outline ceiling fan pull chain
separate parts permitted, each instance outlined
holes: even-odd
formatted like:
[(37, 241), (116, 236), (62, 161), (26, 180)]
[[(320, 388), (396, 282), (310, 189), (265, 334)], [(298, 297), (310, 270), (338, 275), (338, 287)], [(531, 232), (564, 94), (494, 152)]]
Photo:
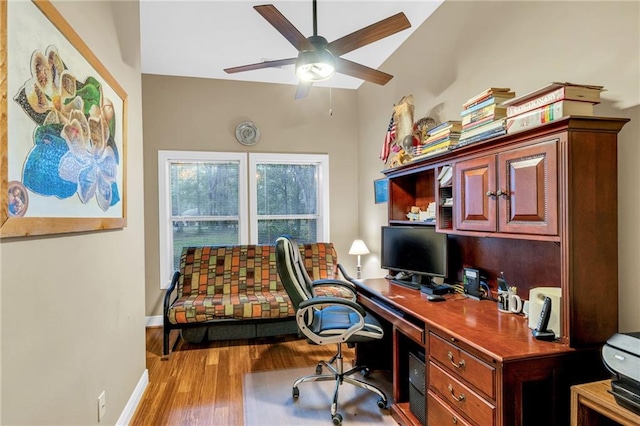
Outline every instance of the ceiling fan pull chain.
[(331, 116), (333, 115), (332, 104), (332, 89), (333, 88), (329, 87), (329, 98), (330, 102), (329, 115)]

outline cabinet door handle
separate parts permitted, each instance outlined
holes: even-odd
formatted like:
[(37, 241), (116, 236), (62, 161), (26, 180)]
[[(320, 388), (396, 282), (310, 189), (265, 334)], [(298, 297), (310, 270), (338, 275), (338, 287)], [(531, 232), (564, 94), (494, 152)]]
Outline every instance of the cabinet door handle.
[(465, 396), (462, 392), (457, 398), (453, 391), (453, 388), (451, 384), (449, 384), (448, 387), (448, 389), (453, 399), (457, 401), (457, 402), (461, 402), (465, 401)]
[(497, 195), (493, 192), (489, 190), (489, 191), (486, 192), (486, 196), (489, 197), (491, 197)]
[(456, 368), (460, 369), (465, 367), (465, 361), (463, 360), (461, 360), (457, 363), (454, 361), (452, 352), (450, 351), (448, 351), (448, 359), (449, 359), (451, 364)]
[(452, 424), (457, 424), (458, 422), (457, 417), (453, 416), (452, 419)]
[(500, 190), (498, 190), (496, 194), (498, 196), (505, 196), (505, 197), (509, 195), (509, 192), (505, 190), (506, 191)]

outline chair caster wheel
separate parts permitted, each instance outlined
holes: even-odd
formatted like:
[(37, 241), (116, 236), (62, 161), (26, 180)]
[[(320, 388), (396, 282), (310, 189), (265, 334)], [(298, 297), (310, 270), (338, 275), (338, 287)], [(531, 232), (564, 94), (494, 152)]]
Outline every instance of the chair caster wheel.
[(343, 420), (341, 415), (338, 413), (332, 416), (332, 423), (337, 426), (341, 425)]
[(370, 376), (370, 369), (366, 367), (364, 369), (363, 367), (360, 371), (363, 377), (366, 378)]
[(299, 397), (299, 389), (297, 387), (293, 387), (292, 390), (292, 396), (295, 400), (296, 399)]
[(386, 407), (386, 401), (381, 398), (377, 402), (377, 406), (381, 409), (387, 408)]
[(318, 364), (316, 367), (315, 373), (318, 375), (322, 374), (322, 369), (323, 371), (322, 365)]

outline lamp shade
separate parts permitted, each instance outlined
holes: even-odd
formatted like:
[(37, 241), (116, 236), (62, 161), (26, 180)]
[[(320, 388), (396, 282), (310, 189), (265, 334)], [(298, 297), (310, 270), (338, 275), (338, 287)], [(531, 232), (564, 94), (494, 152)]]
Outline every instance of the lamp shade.
[(363, 240), (357, 239), (359, 240), (354, 240), (349, 251), (350, 256), (351, 255), (363, 255), (368, 254), (370, 253), (366, 245)]

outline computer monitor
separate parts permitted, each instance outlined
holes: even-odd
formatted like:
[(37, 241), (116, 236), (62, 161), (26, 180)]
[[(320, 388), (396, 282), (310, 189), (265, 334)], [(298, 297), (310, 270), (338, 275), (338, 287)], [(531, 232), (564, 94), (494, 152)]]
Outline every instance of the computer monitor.
[(381, 268), (389, 270), (391, 275), (402, 271), (401, 280), (411, 282), (417, 285), (424, 284), (431, 284), (433, 277), (447, 278), (447, 235), (443, 233), (437, 233), (433, 226), (399, 226), (383, 226), (381, 234)]

